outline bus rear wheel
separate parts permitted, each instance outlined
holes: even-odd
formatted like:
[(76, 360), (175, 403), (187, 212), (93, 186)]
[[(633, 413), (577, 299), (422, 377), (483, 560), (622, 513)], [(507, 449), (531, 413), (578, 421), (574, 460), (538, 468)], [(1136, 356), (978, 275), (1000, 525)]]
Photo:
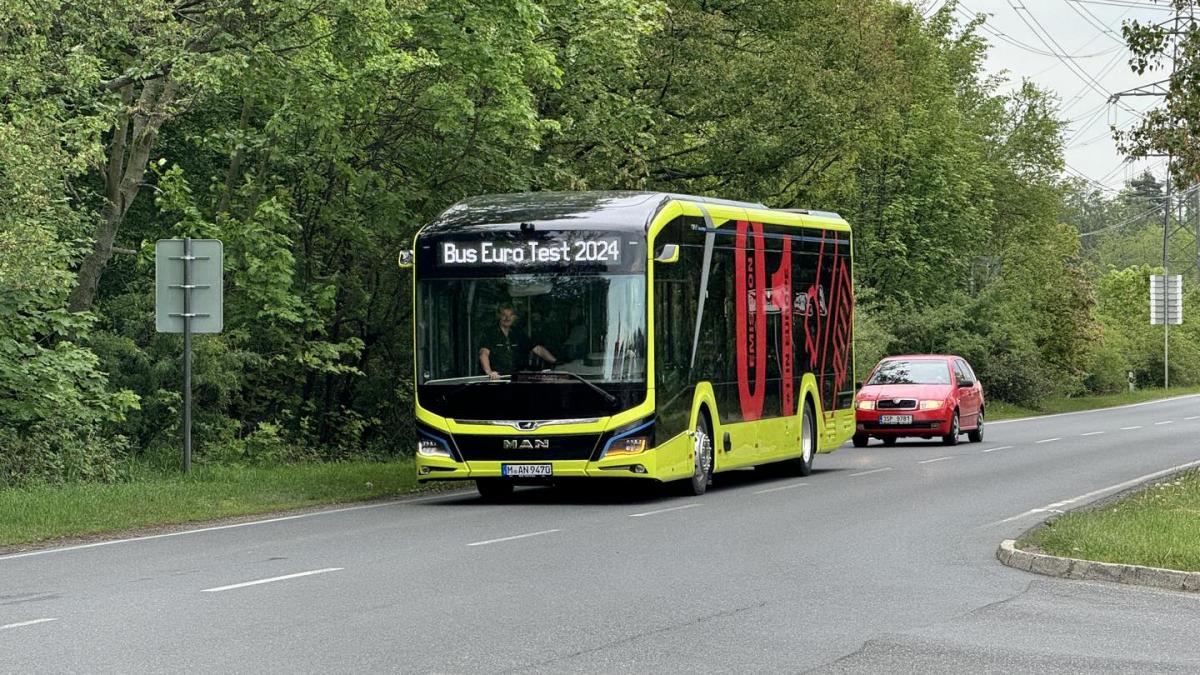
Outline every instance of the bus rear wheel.
[(800, 446), (801, 446), (801, 456), (782, 463), (787, 473), (800, 476), (809, 476), (812, 471), (817, 444), (816, 419), (811, 404), (806, 402), (802, 410)]
[(697, 423), (697, 427), (693, 435), (694, 449), (694, 471), (686, 485), (686, 493), (695, 496), (704, 495), (711, 480), (713, 471), (713, 448), (711, 432), (706, 418), (701, 414)]
[(480, 496), (483, 500), (491, 502), (499, 502), (508, 499), (513, 494), (514, 486), (512, 482), (504, 479), (488, 478), (476, 479), (476, 486)]

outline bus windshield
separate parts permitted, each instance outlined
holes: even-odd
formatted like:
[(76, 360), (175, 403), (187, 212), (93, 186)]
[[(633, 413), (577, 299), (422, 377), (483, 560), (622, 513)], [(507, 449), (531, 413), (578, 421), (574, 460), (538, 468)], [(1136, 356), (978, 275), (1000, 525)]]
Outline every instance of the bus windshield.
[(423, 279), (418, 283), (418, 392), (422, 405), (436, 413), (455, 418), (496, 419), (541, 419), (608, 415), (641, 402), (646, 392), (646, 327), (645, 278), (643, 274), (571, 274), (544, 272), (512, 273), (488, 277)]

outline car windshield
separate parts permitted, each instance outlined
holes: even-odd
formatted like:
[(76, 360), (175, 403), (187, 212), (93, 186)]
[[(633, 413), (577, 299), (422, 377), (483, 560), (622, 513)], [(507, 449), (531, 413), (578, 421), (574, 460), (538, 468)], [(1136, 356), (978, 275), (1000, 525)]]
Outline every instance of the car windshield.
[(945, 361), (937, 360), (892, 360), (882, 362), (867, 384), (871, 385), (902, 384), (924, 384), (947, 385), (951, 383), (948, 365)]

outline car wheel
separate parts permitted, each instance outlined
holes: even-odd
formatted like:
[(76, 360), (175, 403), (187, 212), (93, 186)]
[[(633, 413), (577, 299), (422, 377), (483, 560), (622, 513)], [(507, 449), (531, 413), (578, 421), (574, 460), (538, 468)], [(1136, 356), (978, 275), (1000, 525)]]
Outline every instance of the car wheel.
[(955, 409), (951, 422), (950, 432), (942, 438), (943, 445), (950, 446), (958, 445), (960, 433), (959, 412)]
[(853, 436), (852, 441), (854, 447), (859, 448), (866, 447), (869, 442), (869, 436), (862, 434), (857, 434)]
[(888, 447), (896, 446), (898, 438), (893, 436), (886, 436), (882, 438), (883, 444)]
[(694, 447), (694, 471), (686, 486), (687, 494), (698, 496), (705, 494), (712, 477), (713, 467), (713, 447), (711, 435), (706, 418), (702, 414), (698, 421), (696, 430), (693, 435)]
[(486, 479), (476, 479), (476, 486), (480, 496), (483, 500), (491, 502), (499, 502), (507, 500), (512, 495), (514, 488), (514, 484), (508, 480), (492, 478)]
[(969, 441), (973, 443), (978, 443), (983, 441), (984, 437), (984, 411), (981, 409), (978, 416), (976, 429), (968, 432)]

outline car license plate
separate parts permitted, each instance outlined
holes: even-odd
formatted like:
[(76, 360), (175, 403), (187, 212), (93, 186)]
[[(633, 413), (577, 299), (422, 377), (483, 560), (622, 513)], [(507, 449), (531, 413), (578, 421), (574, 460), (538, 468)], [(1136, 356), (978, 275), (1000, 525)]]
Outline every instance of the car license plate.
[(912, 415), (881, 415), (878, 421), (882, 424), (912, 424), (913, 420)]
[(502, 475), (508, 477), (547, 477), (552, 476), (552, 464), (502, 464)]

